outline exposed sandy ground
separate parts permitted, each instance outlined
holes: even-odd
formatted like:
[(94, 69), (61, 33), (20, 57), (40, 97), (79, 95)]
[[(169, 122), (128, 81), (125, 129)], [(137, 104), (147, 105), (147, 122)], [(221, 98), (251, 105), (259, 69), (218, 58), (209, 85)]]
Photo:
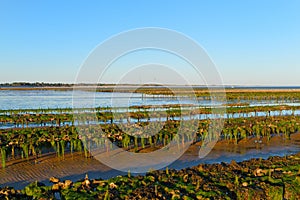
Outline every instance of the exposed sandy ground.
[[(21, 188), (25, 186), (29, 183), (37, 180), (49, 184), (48, 179), (52, 176), (58, 177), (64, 180), (66, 179), (70, 179), (74, 181), (84, 178), (85, 173), (87, 173), (91, 179), (100, 177), (104, 179), (126, 173), (115, 170), (110, 168), (93, 158), (86, 159), (79, 152), (72, 155), (70, 154), (66, 154), (64, 159), (59, 158), (52, 154), (39, 158), (38, 163), (35, 163), (34, 160), (18, 162), (7, 162), (7, 168), (0, 170), (0, 187), (7, 186), (13, 186), (17, 188)], [(168, 167), (173, 168), (183, 168), (193, 166), (202, 163), (225, 162), (229, 162), (233, 159), (240, 161), (254, 157), (262, 157), (266, 158), (270, 155), (275, 155), (289, 153), (290, 151), (300, 151), (300, 133), (291, 135), (291, 140), (285, 140), (281, 137), (276, 136), (271, 138), (269, 142), (264, 139), (260, 143), (255, 142), (256, 138), (240, 141), (238, 145), (230, 144), (226, 141), (220, 141), (216, 144), (211, 152), (204, 159), (199, 159), (198, 154), (201, 144), (200, 143), (190, 146), (188, 150), (175, 162)]]

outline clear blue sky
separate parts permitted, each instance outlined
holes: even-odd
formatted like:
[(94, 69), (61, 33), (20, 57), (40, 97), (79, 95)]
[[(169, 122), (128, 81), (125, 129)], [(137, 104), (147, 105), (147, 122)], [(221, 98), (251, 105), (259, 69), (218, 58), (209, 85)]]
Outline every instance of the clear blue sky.
[(25, 1), (1, 0), (0, 5), (0, 82), (28, 81), (33, 82), (39, 81), (48, 82), (74, 82), (78, 70), (83, 61), (96, 46), (107, 38), (120, 32), (135, 28), (148, 27), (161, 27), (175, 30), (185, 34), (197, 41), (208, 53), (217, 66), (223, 78), (225, 84), (260, 85), (300, 85), (300, 1), (253, 0), (245, 1), (238, 0), (234, 1), (200, 1), (187, 1), (163, 0), (140, 1), (136, 0), (118, 1)]

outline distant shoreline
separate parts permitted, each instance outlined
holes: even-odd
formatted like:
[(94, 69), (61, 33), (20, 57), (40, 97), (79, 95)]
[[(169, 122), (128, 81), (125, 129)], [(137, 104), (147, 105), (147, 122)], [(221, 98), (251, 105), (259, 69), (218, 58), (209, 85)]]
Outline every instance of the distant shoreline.
[[(85, 84), (87, 85), (82, 84), (74, 85), (74, 84), (66, 86), (67, 85), (53, 86), (18, 86), (6, 85), (0, 84), (0, 91), (7, 90), (51, 90), (70, 91), (76, 89), (89, 91), (106, 92), (132, 92), (147, 93), (144, 91), (159, 91), (163, 92), (163, 91), (172, 89), (177, 90), (181, 92), (185, 92), (192, 91), (191, 89), (193, 88), (193, 91), (198, 93), (204, 92), (208, 92), (208, 88), (206, 86), (190, 86), (170, 85), (166, 86), (152, 85), (146, 85), (142, 86), (131, 84), (133, 85), (117, 85), (109, 84), (99, 85)], [(234, 92), (300, 92), (300, 86), (224, 86), (222, 87), (214, 86), (209, 88), (210, 90), (212, 87), (213, 91), (220, 89), (221, 92), (224, 88), (226, 92), (236, 93)]]
[(60, 83), (30, 82), (13, 82), (11, 83), (0, 83), (0, 89), (25, 89), (23, 90), (30, 89), (55, 89), (59, 88), (68, 89), (73, 89), (73, 87), (93, 88), (97, 87), (98, 88), (108, 88), (106, 87), (112, 88), (116, 86), (124, 88), (128, 87), (129, 88), (135, 87), (156, 88), (166, 87), (173, 88), (179, 88), (192, 87), (196, 89), (207, 89), (207, 87), (214, 88), (238, 89), (294, 89), (300, 89), (300, 85), (289, 86), (281, 85), (283, 86), (259, 85), (209, 85), (211, 86), (203, 85), (191, 85), (169, 84), (163, 84), (165, 85), (157, 84), (140, 84), (130, 83), (126, 84), (104, 83)]

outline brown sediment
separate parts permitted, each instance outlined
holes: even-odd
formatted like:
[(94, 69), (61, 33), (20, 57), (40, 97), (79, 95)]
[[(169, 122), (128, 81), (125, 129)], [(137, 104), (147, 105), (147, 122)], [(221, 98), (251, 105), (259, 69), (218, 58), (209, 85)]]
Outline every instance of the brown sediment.
[[(212, 150), (207, 156), (207, 157), (214, 158), (212, 157), (217, 157), (222, 154), (228, 154), (232, 153), (241, 154), (245, 153), (250, 150), (257, 150), (261, 152), (262, 153), (268, 153), (268, 150), (264, 147), (278, 148), (287, 147), (293, 145), (295, 146), (298, 145), (300, 149), (300, 132), (293, 134), (291, 134), (290, 140), (285, 138), (284, 136), (274, 135), (276, 136), (271, 137), (269, 141), (268, 141), (267, 137), (263, 137), (259, 139), (255, 137), (251, 138), (244, 139), (239, 141), (238, 144), (234, 144), (234, 141), (230, 142), (227, 140), (221, 140), (217, 142), (214, 146)], [(187, 159), (187, 157), (191, 157), (198, 156), (199, 150), (202, 146), (202, 142), (198, 142), (194, 145), (190, 146), (190, 147), (182, 157), (183, 159)]]
[[(73, 153), (73, 155), (69, 154), (65, 155), (64, 159), (57, 157), (56, 154), (50, 154), (36, 160), (32, 159), (14, 164), (12, 165), (9, 161), (7, 164), (7, 168), (0, 170), (0, 186), (7, 185), (18, 186), (18, 183), (22, 183), (22, 185), (38, 180), (39, 181), (47, 180), (50, 176), (60, 177), (64, 177), (80, 175), (86, 172), (91, 172), (95, 171), (106, 172), (112, 169), (102, 164), (98, 161), (94, 159), (88, 159), (84, 157), (81, 153)], [(10, 162), (15, 162), (14, 160)]]
[[(56, 154), (48, 154), (36, 160), (31, 158), (29, 161), (8, 161), (6, 169), (0, 169), (0, 187), (7, 186), (7, 185), (19, 188), (23, 187), (29, 183), (35, 181), (43, 181), (48, 180), (51, 176), (62, 178), (68, 177), (68, 179), (76, 180), (87, 172), (97, 174), (96, 176), (104, 178), (108, 178), (119, 174), (120, 172), (112, 169), (93, 158), (85, 158), (83, 154), (78, 152), (71, 154), (66, 152), (64, 159), (57, 157)], [(237, 145), (224, 140), (217, 142), (213, 149), (206, 157), (211, 159), (218, 158), (224, 156), (230, 157), (233, 153), (238, 154), (242, 154), (252, 149), (256, 149), (262, 152), (268, 153), (265, 147), (280, 148), (291, 145), (300, 145), (300, 133), (291, 134), (291, 139), (287, 140), (280, 136), (274, 136), (268, 142), (266, 138), (262, 138), (260, 142), (255, 138), (240, 141)], [(201, 163), (198, 156), (199, 150), (202, 144), (200, 142), (190, 146), (186, 152), (177, 160), (172, 166), (184, 168), (191, 164), (193, 160)], [(143, 149), (143, 153), (145, 153), (156, 150), (156, 148), (148, 148), (147, 150)]]

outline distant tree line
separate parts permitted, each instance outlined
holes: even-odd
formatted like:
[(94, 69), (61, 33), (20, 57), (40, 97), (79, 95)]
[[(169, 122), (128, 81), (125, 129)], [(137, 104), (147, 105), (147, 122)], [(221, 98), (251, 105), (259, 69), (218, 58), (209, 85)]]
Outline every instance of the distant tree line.
[[(14, 82), (12, 83), (0, 83), (0, 87), (64, 87), (83, 86), (115, 86), (118, 84), (112, 83), (75, 83), (77, 84), (71, 83), (54, 83), (36, 82)], [(159, 86), (161, 85), (155, 84), (144, 84), (144, 86)], [(137, 84), (121, 84), (119, 85), (128, 86), (135, 85)]]
[(32, 83), (28, 82), (15, 82), (11, 83), (0, 83), (0, 87), (71, 87), (76, 85), (79, 86), (97, 86), (110, 85), (114, 85), (112, 84), (103, 84), (81, 83), (77, 84), (67, 83), (54, 83), (36, 82)]
[(12, 83), (4, 83), (0, 84), (0, 86), (5, 87), (69, 87), (73, 85), (74, 84), (62, 83), (51, 83), (37, 82), (33, 83), (27, 82), (14, 82)]

